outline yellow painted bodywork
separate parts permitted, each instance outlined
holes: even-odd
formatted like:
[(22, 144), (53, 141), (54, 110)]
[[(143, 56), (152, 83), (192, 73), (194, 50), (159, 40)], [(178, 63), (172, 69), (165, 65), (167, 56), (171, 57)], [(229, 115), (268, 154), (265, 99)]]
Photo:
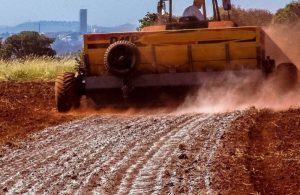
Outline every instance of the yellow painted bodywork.
[(104, 34), (88, 34), (84, 35), (84, 54), (86, 55), (90, 75), (102, 75), (107, 73), (104, 63), (104, 55), (107, 48), (110, 44), (118, 40), (128, 40), (134, 42), (138, 48), (140, 56), (140, 63), (136, 66), (136, 71), (141, 74), (146, 74), (172, 72), (188, 72), (211, 71), (237, 70), (248, 69), (258, 69), (260, 66), (258, 60), (259, 53), (263, 47), (262, 29), (259, 27), (237, 27), (233, 28), (226, 28), (182, 30), (159, 31), (151, 32), (112, 33)]

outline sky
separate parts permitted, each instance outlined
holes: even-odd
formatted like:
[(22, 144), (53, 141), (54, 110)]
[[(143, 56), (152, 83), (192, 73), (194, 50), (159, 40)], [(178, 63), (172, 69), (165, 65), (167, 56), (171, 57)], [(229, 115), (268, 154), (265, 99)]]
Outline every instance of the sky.
[[(79, 21), (79, 10), (83, 8), (88, 10), (88, 23), (92, 25), (109, 26), (114, 26), (124, 24), (126, 23), (137, 24), (139, 19), (141, 19), (148, 12), (156, 12), (157, 0), (0, 0), (0, 25), (13, 26), (24, 22), (45, 20), (50, 21)], [(267, 9), (274, 12), (293, 0), (231, 0), (233, 4), (238, 5), (243, 8), (256, 8)], [(185, 7), (189, 6), (193, 0), (173, 0), (174, 15), (181, 15)]]

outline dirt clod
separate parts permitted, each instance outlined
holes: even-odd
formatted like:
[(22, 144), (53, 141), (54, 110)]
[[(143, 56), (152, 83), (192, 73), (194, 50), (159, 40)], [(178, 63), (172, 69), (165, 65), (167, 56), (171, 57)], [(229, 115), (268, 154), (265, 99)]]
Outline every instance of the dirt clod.
[(184, 153), (181, 154), (177, 157), (182, 160), (184, 159), (188, 159), (188, 156)]
[(178, 148), (181, 150), (186, 150), (186, 145), (184, 144), (179, 144)]

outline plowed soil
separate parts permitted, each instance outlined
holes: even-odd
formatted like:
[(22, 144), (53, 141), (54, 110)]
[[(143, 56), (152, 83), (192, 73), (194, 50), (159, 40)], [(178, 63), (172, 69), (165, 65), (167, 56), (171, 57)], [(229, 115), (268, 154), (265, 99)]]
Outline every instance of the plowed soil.
[(294, 109), (278, 112), (267, 110), (258, 110), (254, 108), (242, 111), (214, 114), (193, 113), (189, 114), (138, 114), (128, 115), (122, 114), (88, 115), (80, 116), (72, 114), (60, 115), (55, 112), (53, 99), (53, 83), (0, 83), (1, 130), (0, 134), (2, 153), (0, 157), (0, 194), (46, 194), (159, 194), (300, 194), (300, 109)]
[(75, 117), (69, 114), (63, 115), (57, 113), (55, 109), (54, 94), (54, 88), (53, 90), (54, 83), (50, 82), (27, 82), (23, 83), (9, 82), (0, 82), (0, 145), (5, 144), (17, 144), (17, 140), (26, 138), (27, 135), (49, 126), (53, 126), (69, 120), (75, 118)]

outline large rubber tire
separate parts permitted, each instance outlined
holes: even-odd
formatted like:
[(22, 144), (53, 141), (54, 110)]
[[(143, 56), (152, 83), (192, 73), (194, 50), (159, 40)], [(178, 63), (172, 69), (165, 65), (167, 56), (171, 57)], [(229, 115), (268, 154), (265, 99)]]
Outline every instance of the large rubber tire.
[(296, 66), (292, 63), (282, 63), (277, 66), (274, 72), (275, 81), (276, 87), (279, 91), (284, 92), (286, 92), (290, 90), (295, 87), (298, 82), (298, 70)]
[(76, 78), (74, 73), (66, 72), (61, 75), (57, 76), (55, 83), (55, 95), (56, 107), (59, 112), (68, 112), (72, 107), (76, 108), (80, 106), (80, 96), (79, 92), (80, 88), (80, 83), (78, 79)]
[(108, 72), (118, 76), (123, 76), (133, 72), (136, 66), (139, 62), (139, 53), (138, 49), (135, 44), (125, 40), (121, 40), (114, 43), (109, 46), (106, 51), (104, 57), (104, 64)]

